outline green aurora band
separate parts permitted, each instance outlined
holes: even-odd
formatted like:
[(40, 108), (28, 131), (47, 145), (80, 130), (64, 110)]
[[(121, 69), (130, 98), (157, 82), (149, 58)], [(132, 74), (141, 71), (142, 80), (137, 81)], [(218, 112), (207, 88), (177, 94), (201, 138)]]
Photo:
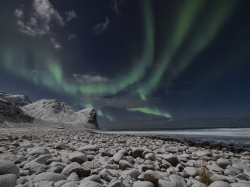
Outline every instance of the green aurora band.
[(169, 113), (161, 111), (156, 108), (152, 109), (152, 108), (143, 107), (145, 108), (131, 108), (126, 110), (136, 112), (141, 112), (143, 113), (155, 115), (160, 116), (164, 116), (166, 118), (172, 118), (172, 117)]
[(157, 85), (161, 79), (165, 72), (168, 74), (170, 80), (166, 80), (171, 83), (172, 79), (176, 78), (184, 70), (189, 66), (192, 61), (211, 41), (216, 35), (225, 22), (226, 18), (230, 16), (230, 14), (235, 7), (236, 0), (222, 1), (218, 1), (215, 9), (211, 9), (209, 13), (210, 16), (207, 17), (202, 21), (207, 24), (205, 25), (204, 29), (195, 31), (193, 36), (194, 40), (189, 42), (190, 46), (187, 47), (187, 51), (182, 57), (176, 64), (174, 68), (169, 73), (167, 67), (170, 65), (173, 58), (177, 54), (178, 50), (183, 42), (187, 33), (191, 31), (193, 23), (195, 22), (195, 18), (198, 19), (197, 15), (198, 16), (204, 6), (206, 1), (197, 0), (193, 0), (191, 6), (187, 6), (187, 3), (191, 3), (189, 1), (185, 1), (180, 11), (179, 16), (176, 22), (177, 23), (173, 30), (173, 36), (171, 41), (165, 45), (165, 51), (162, 56), (158, 63), (159, 64), (153, 73), (146, 82), (143, 87), (139, 88), (138, 92), (141, 98), (146, 98), (146, 94), (150, 93)]
[[(45, 85), (51, 89), (60, 92), (62, 91), (72, 96), (80, 95), (84, 96), (93, 95), (114, 94), (123, 89), (138, 82), (145, 77), (146, 71), (152, 66), (154, 59), (155, 46), (154, 45), (155, 35), (154, 30), (155, 28), (153, 14), (152, 1), (142, 1), (143, 10), (145, 14), (144, 18), (143, 51), (140, 60), (137, 61), (130, 71), (126, 73), (119, 80), (105, 83), (92, 83), (81, 85), (65, 79), (61, 63), (59, 57), (52, 55), (49, 49), (43, 48), (36, 51), (34, 48), (32, 53), (39, 54), (40, 58), (35, 60), (33, 69), (41, 70), (41, 72), (34, 72), (31, 77), (31, 69), (26, 64), (25, 49), (21, 49), (12, 46), (9, 48), (6, 47), (0, 54), (0, 58), (3, 68), (14, 74), (22, 77), (29, 81), (32, 80), (35, 85)], [(156, 88), (162, 77), (166, 72), (169, 76), (168, 83), (178, 76), (190, 65), (193, 60), (215, 37), (233, 10), (237, 2), (236, 0), (218, 1), (215, 9), (211, 9), (209, 15), (202, 20), (207, 24), (202, 29), (198, 29), (194, 31), (187, 52), (180, 57), (170, 72), (168, 67), (182, 45), (184, 40), (193, 29), (195, 21), (198, 19), (201, 12), (208, 1), (193, 0), (191, 6), (187, 6), (188, 1), (184, 1), (176, 17), (176, 20), (171, 32), (172, 36), (170, 42), (165, 41), (163, 51), (157, 66), (142, 87), (138, 88), (137, 92), (142, 100), (147, 100), (147, 96), (152, 90)], [(160, 116), (171, 117), (169, 113), (161, 112), (157, 109), (147, 108), (132, 108), (128, 111), (137, 111)], [(111, 116), (105, 115), (109, 120), (114, 120)], [(104, 115), (101, 110), (99, 115)]]
[[(119, 91), (137, 82), (144, 77), (146, 71), (151, 65), (153, 60), (154, 54), (154, 28), (153, 15), (151, 5), (151, 1), (143, 1), (143, 11), (145, 12), (144, 21), (145, 28), (144, 29), (145, 32), (143, 37), (144, 39), (143, 47), (144, 45), (143, 53), (140, 60), (138, 60), (132, 68), (130, 72), (124, 74), (122, 78), (117, 81), (108, 82), (104, 83), (94, 83), (81, 85), (74, 83), (68, 81), (64, 79), (62, 67), (57, 59), (49, 56), (50, 53), (43, 53), (46, 58), (42, 60), (46, 63), (46, 69), (48, 73), (39, 74), (39, 76), (35, 76), (33, 82), (36, 84), (44, 83), (52, 89), (55, 90), (61, 90), (71, 95), (82, 94), (84, 95), (89, 94), (93, 95), (110, 94), (115, 94)], [(24, 66), (25, 62), (22, 53), (12, 52), (17, 50), (6, 50), (6, 48), (2, 56), (2, 60), (4, 68), (16, 75), (20, 75), (26, 79), (30, 81), (30, 70)], [(34, 63), (39, 65), (39, 62)], [(16, 63), (18, 58), (18, 64)], [(19, 68), (12, 68), (17, 67)]]

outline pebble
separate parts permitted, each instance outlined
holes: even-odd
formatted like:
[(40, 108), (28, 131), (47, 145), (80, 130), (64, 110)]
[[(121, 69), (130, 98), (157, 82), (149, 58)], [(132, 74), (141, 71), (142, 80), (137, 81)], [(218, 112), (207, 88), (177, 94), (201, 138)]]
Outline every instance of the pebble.
[[(173, 140), (164, 140), (143, 136), (136, 136), (113, 134), (102, 134), (80, 131), (53, 130), (51, 131), (33, 133), (36, 139), (28, 140), (16, 141), (4, 135), (1, 145), (10, 145), (5, 149), (1, 149), (0, 158), (0, 187), (51, 187), (124, 187), (231, 187), (250, 187), (250, 152), (238, 153), (231, 152), (227, 149), (216, 150), (211, 147), (208, 149), (205, 147), (190, 147), (184, 143), (176, 142)], [(207, 169), (206, 173), (213, 181), (207, 185), (203, 183), (199, 172), (201, 167)], [(24, 137), (25, 132), (17, 132), (19, 137)]]

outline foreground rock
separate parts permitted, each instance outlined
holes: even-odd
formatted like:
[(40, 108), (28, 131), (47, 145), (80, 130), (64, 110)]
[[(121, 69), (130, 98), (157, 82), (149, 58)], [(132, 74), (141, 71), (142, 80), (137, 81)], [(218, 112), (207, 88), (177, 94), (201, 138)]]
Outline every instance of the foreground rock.
[(17, 179), (18, 178), (20, 177), (20, 173), (19, 169), (16, 165), (9, 161), (5, 160), (0, 160), (0, 175), (8, 174), (12, 174), (16, 175)]
[(169, 140), (164, 140), (150, 137), (108, 134), (97, 134), (88, 132), (60, 131), (40, 131), (32, 133), (32, 139), (30, 134), (21, 132), (10, 135), (1, 134), (0, 149), (0, 187), (51, 187), (93, 187), (180, 187), (246, 187), (250, 186), (250, 153), (246, 152), (242, 153), (232, 152), (224, 148), (220, 150), (203, 147), (190, 147), (185, 143)]

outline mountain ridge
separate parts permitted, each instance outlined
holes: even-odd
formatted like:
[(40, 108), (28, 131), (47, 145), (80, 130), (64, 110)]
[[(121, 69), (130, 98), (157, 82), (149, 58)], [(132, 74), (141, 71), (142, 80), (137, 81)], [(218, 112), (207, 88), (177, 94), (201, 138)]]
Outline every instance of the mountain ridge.
[(93, 108), (87, 108), (76, 112), (71, 109), (71, 107), (66, 105), (60, 101), (55, 99), (44, 99), (37, 101), (27, 105), (21, 107), (22, 110), (31, 116), (35, 117), (35, 118), (44, 120), (52, 122), (56, 122), (83, 127), (93, 129), (99, 129), (99, 128), (96, 117), (97, 117), (96, 112)]
[(32, 103), (28, 96), (26, 95), (15, 94), (3, 92), (4, 91), (0, 91), (0, 98), (9, 102), (13, 104), (18, 107), (21, 107), (26, 105)]

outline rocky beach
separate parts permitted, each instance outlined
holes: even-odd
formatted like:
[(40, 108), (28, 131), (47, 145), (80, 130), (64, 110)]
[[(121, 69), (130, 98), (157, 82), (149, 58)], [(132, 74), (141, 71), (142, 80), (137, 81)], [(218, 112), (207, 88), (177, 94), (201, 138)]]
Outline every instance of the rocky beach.
[(165, 139), (155, 136), (111, 134), (106, 134), (100, 131), (94, 132), (68, 130), (44, 129), (35, 128), (33, 129), (14, 129), (2, 129), (0, 135), (0, 187), (48, 187), (52, 186), (57, 187), (97, 187), (101, 186), (114, 187), (187, 187), (250, 187), (250, 152), (242, 149), (231, 149), (221, 146), (214, 146), (206, 144), (197, 144), (190, 142), (177, 141), (173, 139)]

